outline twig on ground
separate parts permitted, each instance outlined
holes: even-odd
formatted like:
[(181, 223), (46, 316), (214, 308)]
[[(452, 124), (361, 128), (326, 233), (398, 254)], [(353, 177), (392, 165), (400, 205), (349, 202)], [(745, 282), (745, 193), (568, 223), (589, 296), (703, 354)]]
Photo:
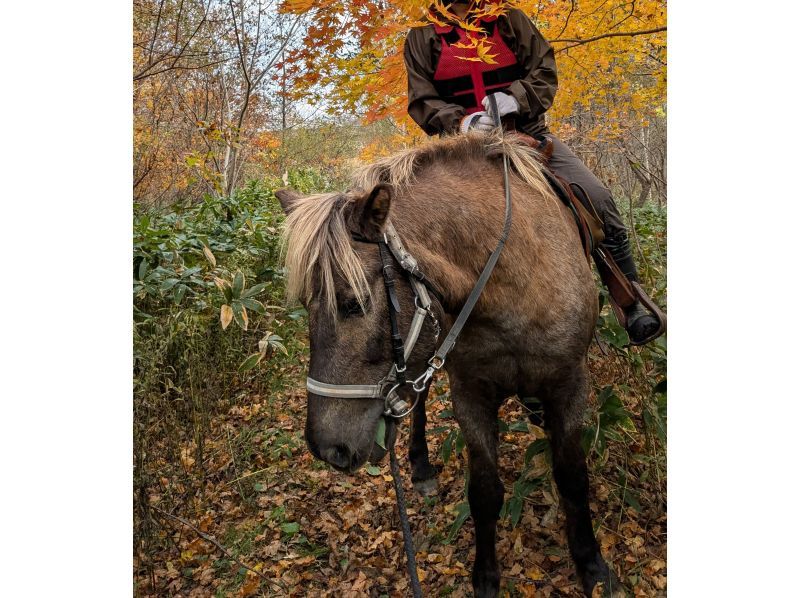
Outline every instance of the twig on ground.
[[(225, 483), (226, 487), (234, 483), (237, 483), (244, 479), (257, 475), (267, 471), (271, 468), (264, 468), (257, 471), (245, 474), (231, 481)], [(235, 461), (234, 463), (234, 469), (235, 467)]]
[(173, 520), (178, 522), (195, 532), (200, 537), (213, 545), (229, 558), (240, 566), (254, 573), (273, 586), (276, 586), (285, 591), (287, 590), (287, 586), (278, 580), (272, 579), (255, 569), (244, 563), (232, 554), (228, 549), (212, 536), (203, 532), (184, 518), (172, 514), (156, 506), (151, 504), (150, 508)]

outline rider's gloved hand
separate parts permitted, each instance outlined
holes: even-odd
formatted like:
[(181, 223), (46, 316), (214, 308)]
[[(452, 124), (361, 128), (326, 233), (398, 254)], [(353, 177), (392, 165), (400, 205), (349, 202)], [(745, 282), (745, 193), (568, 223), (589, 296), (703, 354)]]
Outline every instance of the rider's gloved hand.
[[(496, 100), (500, 118), (510, 114), (515, 114), (519, 112), (520, 106), (517, 100), (512, 96), (503, 92), (499, 92), (492, 94)], [(482, 103), (485, 109), (488, 111), (490, 110), (490, 104), (489, 95), (483, 99)]]
[(484, 111), (480, 111), (466, 116), (460, 121), (460, 132), (465, 133), (470, 130), (477, 130), (485, 132), (493, 130), (495, 126), (493, 119)]

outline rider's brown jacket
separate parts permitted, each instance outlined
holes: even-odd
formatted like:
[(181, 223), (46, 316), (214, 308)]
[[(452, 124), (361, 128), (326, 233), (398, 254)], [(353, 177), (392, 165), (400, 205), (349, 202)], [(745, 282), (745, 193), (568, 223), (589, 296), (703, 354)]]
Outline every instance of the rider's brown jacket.
[[(500, 33), (517, 58), (526, 75), (512, 84), (507, 90), (520, 103), (520, 114), (516, 120), (517, 129), (532, 136), (547, 132), (544, 114), (552, 104), (557, 88), (557, 76), (554, 54), (551, 47), (531, 21), (521, 10), (513, 9), (496, 20)], [(427, 26), (412, 28), (407, 36), (404, 51), (404, 58), (408, 76), (408, 113), (428, 135), (455, 132), (466, 110), (461, 106), (444, 102), (432, 84), (441, 49), (441, 41), (432, 24)]]

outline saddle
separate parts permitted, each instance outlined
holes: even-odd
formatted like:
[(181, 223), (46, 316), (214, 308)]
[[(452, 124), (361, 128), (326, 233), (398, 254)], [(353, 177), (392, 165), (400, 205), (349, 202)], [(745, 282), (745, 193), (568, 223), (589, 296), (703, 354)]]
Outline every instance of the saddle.
[(587, 261), (593, 257), (601, 278), (609, 292), (611, 308), (620, 324), (627, 329), (627, 310), (638, 300), (659, 321), (660, 327), (651, 335), (635, 344), (644, 344), (661, 335), (666, 328), (666, 316), (637, 282), (630, 281), (622, 272), (603, 243), (604, 235), (602, 223), (587, 192), (578, 184), (568, 182), (553, 172), (549, 165), (554, 149), (552, 141), (544, 136), (541, 140), (516, 132), (523, 141), (537, 151), (541, 163), (545, 166), (543, 173), (558, 197), (570, 210), (576, 222)]

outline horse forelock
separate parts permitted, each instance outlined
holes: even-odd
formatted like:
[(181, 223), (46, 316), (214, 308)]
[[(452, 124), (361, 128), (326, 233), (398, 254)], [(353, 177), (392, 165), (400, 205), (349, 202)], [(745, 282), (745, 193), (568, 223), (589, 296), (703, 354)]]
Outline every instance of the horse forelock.
[(337, 273), (353, 291), (357, 301), (364, 308), (369, 297), (370, 292), (363, 266), (351, 243), (351, 234), (346, 223), (347, 210), (353, 205), (353, 197), (338, 193), (327, 193), (309, 196), (300, 200), (285, 221), (282, 239), (284, 262), (288, 271), (287, 286), (287, 296), (289, 300), (302, 300), (310, 303), (316, 293), (321, 306), (331, 314), (336, 310), (336, 293), (335, 278)]

